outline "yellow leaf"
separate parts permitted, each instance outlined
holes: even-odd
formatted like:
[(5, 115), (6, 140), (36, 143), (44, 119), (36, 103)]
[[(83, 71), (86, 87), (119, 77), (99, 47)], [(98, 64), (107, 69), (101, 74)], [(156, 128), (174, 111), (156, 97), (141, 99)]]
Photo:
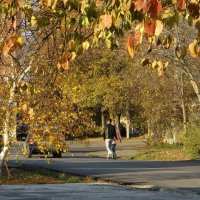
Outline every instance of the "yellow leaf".
[(155, 69), (158, 65), (157, 66), (157, 61), (155, 59), (152, 64), (152, 68)]
[(159, 67), (163, 67), (163, 65), (162, 61), (157, 61), (157, 63)]
[(31, 120), (34, 116), (34, 112), (32, 108), (29, 110), (29, 116)]
[(24, 7), (24, 0), (18, 0), (18, 4), (20, 8), (23, 7)]
[(34, 27), (36, 26), (37, 22), (35, 16), (31, 16), (31, 26)]
[(163, 76), (164, 74), (164, 67), (163, 66), (159, 66), (158, 69), (158, 74), (159, 76)]
[(52, 9), (56, 9), (57, 1), (59, 0), (53, 0), (53, 2)]
[(22, 47), (23, 45), (23, 41), (22, 37), (18, 37), (16, 41), (16, 43), (18, 47)]
[(47, 7), (51, 7), (52, 3), (52, 0), (47, 0)]
[(90, 45), (88, 41), (85, 41), (85, 43), (84, 41), (82, 45), (84, 50), (88, 50), (88, 49)]
[(156, 24), (155, 35), (158, 36), (160, 35), (162, 31), (164, 26), (162, 22), (163, 21), (157, 20), (156, 19)]
[(198, 53), (197, 44), (197, 40), (194, 40), (189, 46), (190, 53), (193, 58), (196, 58), (197, 57), (199, 52)]
[(167, 68), (169, 64), (168, 60), (166, 63), (165, 61), (164, 68)]
[(70, 55), (68, 60), (71, 61), (75, 59), (76, 57), (76, 53), (74, 52), (73, 51)]
[(164, 65), (162, 61), (157, 61), (158, 69), (158, 74), (159, 76), (163, 76), (164, 74), (164, 70), (165, 72), (167, 65), (168, 67), (169, 62), (165, 62)]
[(114, 6), (116, 2), (116, 0), (112, 0), (111, 6)]

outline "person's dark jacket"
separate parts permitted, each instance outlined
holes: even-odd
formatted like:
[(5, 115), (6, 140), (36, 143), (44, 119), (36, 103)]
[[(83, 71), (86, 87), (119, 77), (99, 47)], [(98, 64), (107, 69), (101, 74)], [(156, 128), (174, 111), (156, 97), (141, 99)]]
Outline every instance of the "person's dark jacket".
[(107, 124), (103, 133), (103, 136), (104, 140), (107, 139), (112, 139), (117, 138), (116, 133), (115, 127), (111, 124)]

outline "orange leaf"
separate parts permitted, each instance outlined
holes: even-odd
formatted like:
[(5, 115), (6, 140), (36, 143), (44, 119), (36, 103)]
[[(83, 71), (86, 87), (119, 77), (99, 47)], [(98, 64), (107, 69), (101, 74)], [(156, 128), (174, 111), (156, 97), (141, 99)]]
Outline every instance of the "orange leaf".
[(155, 34), (156, 24), (156, 20), (150, 19), (149, 19), (145, 21), (144, 26), (144, 30), (148, 37), (150, 37), (154, 35)]
[(160, 15), (162, 10), (162, 6), (161, 1), (157, 0), (149, 0), (148, 2), (149, 8), (148, 12), (150, 15), (150, 17), (155, 18)]
[(104, 3), (104, 1), (100, 0), (96, 0), (95, 3), (97, 7), (101, 7)]
[(28, 107), (26, 103), (22, 105), (22, 110), (25, 111), (26, 111)]
[(141, 27), (142, 27), (141, 24), (138, 24), (135, 29), (134, 37), (134, 41), (135, 47), (136, 49), (138, 45), (141, 44), (142, 40), (142, 35), (140, 31)]
[(184, 0), (177, 0), (177, 2), (175, 6), (177, 11), (181, 12), (186, 10), (186, 1)]
[(135, 1), (135, 6), (136, 10), (141, 11), (139, 10), (143, 9), (144, 5), (145, 5), (144, 0), (139, 0)]
[(135, 7), (137, 11), (141, 11), (143, 9), (144, 12), (147, 12), (149, 8), (149, 7), (146, 0), (136, 0), (135, 3)]
[(66, 59), (61, 59), (58, 63), (58, 67), (59, 69), (62, 68), (66, 70), (70, 69), (69, 68), (69, 61)]
[(14, 44), (15, 36), (11, 36), (6, 42), (3, 47), (2, 52), (3, 50), (3, 55), (6, 56), (8, 54), (12, 47), (14, 47), (15, 42)]
[(26, 81), (24, 80), (22, 80), (20, 86), (22, 87), (26, 85)]
[(128, 38), (126, 45), (126, 49), (129, 55), (133, 58), (135, 53), (134, 51), (135, 51), (134, 47), (134, 43), (132, 35), (129, 35)]
[(12, 27), (15, 31), (16, 29), (16, 16), (13, 16), (12, 19)]
[(136, 49), (139, 45), (140, 43), (141, 45), (142, 35), (140, 31), (141, 25), (138, 26), (136, 26), (134, 36), (134, 41), (135, 47)]
[(69, 62), (75, 59), (76, 55), (76, 53), (74, 52), (69, 53), (71, 54), (68, 53), (64, 54), (64, 55), (59, 61), (57, 66), (59, 69), (62, 68), (66, 70), (70, 69), (69, 68)]
[(107, 14), (101, 16), (104, 27), (108, 29), (112, 26), (112, 16)]
[(135, 41), (135, 45), (136, 47), (140, 44), (141, 36), (140, 30), (135, 30), (135, 34), (134, 37)]

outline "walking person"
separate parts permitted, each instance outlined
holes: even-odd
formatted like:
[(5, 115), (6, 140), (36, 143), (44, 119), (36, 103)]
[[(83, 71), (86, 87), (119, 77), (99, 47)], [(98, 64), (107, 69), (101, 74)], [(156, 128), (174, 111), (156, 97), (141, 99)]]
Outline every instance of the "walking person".
[(117, 159), (116, 149), (117, 141), (118, 140), (119, 140), (121, 144), (122, 139), (119, 126), (117, 125), (115, 126), (116, 132), (116, 139), (115, 137), (111, 145), (111, 149), (113, 153), (113, 159)]
[(107, 153), (107, 159), (113, 158), (114, 156), (113, 152), (111, 148), (112, 143), (115, 138), (117, 138), (116, 133), (115, 126), (112, 125), (112, 121), (110, 118), (107, 120), (107, 124), (103, 132), (103, 136), (104, 138), (107, 151), (108, 155)]

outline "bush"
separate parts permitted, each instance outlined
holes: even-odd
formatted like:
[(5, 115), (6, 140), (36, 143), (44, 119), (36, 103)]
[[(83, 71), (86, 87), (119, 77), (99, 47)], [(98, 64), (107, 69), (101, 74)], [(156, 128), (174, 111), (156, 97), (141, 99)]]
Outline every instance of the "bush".
[(200, 157), (200, 122), (194, 122), (190, 124), (189, 123), (187, 130), (187, 134), (184, 140), (184, 149), (186, 153), (191, 157), (189, 158), (195, 159)]

